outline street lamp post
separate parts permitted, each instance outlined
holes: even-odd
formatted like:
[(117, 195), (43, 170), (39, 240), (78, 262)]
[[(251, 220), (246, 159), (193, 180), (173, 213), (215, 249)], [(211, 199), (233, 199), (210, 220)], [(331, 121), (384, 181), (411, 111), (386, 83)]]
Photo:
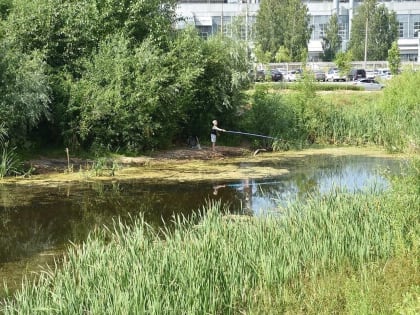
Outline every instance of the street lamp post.
[(365, 28), (365, 34), (364, 57), (364, 67), (366, 70), (367, 62), (367, 51), (368, 35), (368, 12), (367, 12)]
[(245, 40), (248, 48), (248, 26), (249, 20), (248, 22), (249, 14), (249, 0), (246, 0), (246, 8), (245, 25)]
[(221, 15), (221, 34), (223, 38), (223, 27), (224, 11), (224, 0), (222, 0)]

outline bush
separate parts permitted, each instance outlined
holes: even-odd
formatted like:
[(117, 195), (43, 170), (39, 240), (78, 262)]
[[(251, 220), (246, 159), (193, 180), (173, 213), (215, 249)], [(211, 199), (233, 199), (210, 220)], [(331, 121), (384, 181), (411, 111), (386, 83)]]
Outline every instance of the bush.
[(382, 113), (383, 125), (382, 133), (385, 144), (390, 151), (400, 151), (413, 150), (419, 152), (420, 148), (420, 72), (407, 71), (393, 78), (388, 84), (384, 92), (384, 96), (379, 104), (379, 109)]
[[(242, 117), (241, 128), (249, 132), (273, 137), (283, 139), (290, 139), (294, 137), (295, 125), (295, 120), (296, 118), (291, 106), (286, 103), (283, 98), (277, 95), (269, 94), (266, 88), (262, 86), (263, 87), (257, 87), (252, 99), (250, 106)], [(266, 140), (256, 139), (252, 139), (259, 145)]]

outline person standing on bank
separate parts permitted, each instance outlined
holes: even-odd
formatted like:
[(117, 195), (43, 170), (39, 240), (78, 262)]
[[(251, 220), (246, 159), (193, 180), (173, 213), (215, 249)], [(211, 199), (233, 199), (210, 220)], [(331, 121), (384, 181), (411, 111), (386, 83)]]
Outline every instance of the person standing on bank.
[(218, 124), (217, 120), (214, 120), (212, 121), (213, 125), (211, 131), (211, 137), (212, 147), (212, 151), (215, 152), (215, 147), (216, 143), (217, 133), (219, 131), (224, 132), (227, 130), (219, 128), (217, 125)]

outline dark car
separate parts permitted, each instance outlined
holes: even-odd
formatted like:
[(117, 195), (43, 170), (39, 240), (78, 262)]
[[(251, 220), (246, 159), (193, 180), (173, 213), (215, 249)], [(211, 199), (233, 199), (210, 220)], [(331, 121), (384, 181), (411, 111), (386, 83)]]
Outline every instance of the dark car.
[(271, 80), (276, 82), (283, 81), (283, 75), (280, 71), (276, 69), (272, 69), (271, 72)]
[(265, 81), (266, 79), (266, 75), (265, 70), (257, 70), (256, 73), (255, 77), (255, 81), (260, 82)]
[(363, 69), (351, 69), (347, 77), (347, 80), (350, 81), (354, 81), (367, 78), (366, 77), (366, 71)]

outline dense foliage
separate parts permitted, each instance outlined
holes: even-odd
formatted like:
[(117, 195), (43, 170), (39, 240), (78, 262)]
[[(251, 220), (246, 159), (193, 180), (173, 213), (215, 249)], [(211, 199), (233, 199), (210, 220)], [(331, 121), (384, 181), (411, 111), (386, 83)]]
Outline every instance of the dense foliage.
[(215, 38), (205, 41), (192, 29), (174, 30), (176, 0), (151, 0), (147, 1), (87, 0), (66, 1), (46, 0), (14, 0), (1, 3), (0, 8), (3, 19), (0, 40), (1, 67), (0, 90), (1, 97), (0, 113), (11, 140), (21, 147), (22, 143), (64, 145), (74, 148), (138, 151), (162, 147), (177, 140), (185, 140), (191, 132), (195, 135), (207, 134), (212, 118), (234, 122), (235, 109), (241, 102), (241, 90), (246, 83), (247, 57), (245, 47), (224, 38)]
[(39, 52), (35, 51), (27, 54), (15, 49), (11, 48), (9, 43), (3, 40), (0, 44), (0, 122), (8, 132), (9, 135), (13, 135), (14, 139), (25, 140), (28, 135), (29, 130), (37, 125), (42, 117), (48, 117), (50, 100), (50, 91), (47, 77), (45, 74), (46, 65), (43, 61), (43, 55)]
[(322, 38), (323, 56), (323, 61), (333, 61), (336, 55), (341, 49), (342, 42), (343, 40), (339, 34), (339, 19), (337, 14), (333, 14), (330, 19), (327, 27), (325, 37)]
[(274, 61), (276, 53), (281, 49), (287, 51), (292, 61), (299, 61), (306, 60), (307, 45), (311, 36), (310, 18), (307, 7), (301, 0), (262, 0), (258, 12), (256, 22), (256, 42), (260, 45), (263, 52), (269, 52), (271, 56), (271, 61)]
[(398, 39), (398, 23), (395, 11), (388, 10), (384, 4), (378, 5), (378, 0), (371, 0), (367, 1), (364, 1), (357, 10), (352, 20), (351, 36), (348, 49), (352, 52), (354, 60), (364, 60), (365, 52), (365, 43), (367, 38), (367, 60), (387, 60), (388, 51), (391, 47), (392, 43)]

